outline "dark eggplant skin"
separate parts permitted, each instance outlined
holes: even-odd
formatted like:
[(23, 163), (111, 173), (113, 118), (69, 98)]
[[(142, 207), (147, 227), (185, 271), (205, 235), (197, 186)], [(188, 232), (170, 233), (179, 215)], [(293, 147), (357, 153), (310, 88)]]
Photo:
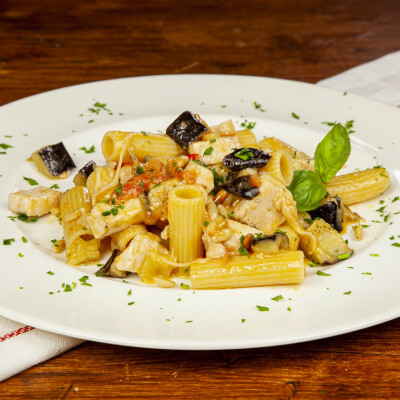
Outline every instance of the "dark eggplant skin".
[(259, 188), (252, 183), (252, 176), (246, 175), (234, 179), (227, 182), (222, 187), (227, 191), (240, 197), (250, 200), (257, 196), (260, 192)]
[(203, 133), (208, 130), (208, 128), (197, 114), (193, 114), (193, 113), (189, 111), (185, 111), (174, 120), (168, 127), (165, 133), (172, 138), (177, 144), (185, 150), (187, 150), (189, 145), (199, 137)]
[(259, 149), (251, 148), (241, 148), (235, 150), (231, 153), (225, 156), (222, 161), (222, 165), (227, 169), (234, 172), (239, 171), (246, 168), (262, 168), (267, 164), (271, 157), (271, 155)]
[(121, 252), (117, 249), (114, 249), (110, 257), (104, 266), (103, 266), (96, 272), (96, 276), (100, 277), (101, 276), (108, 276), (110, 269), (115, 259), (119, 254)]
[(75, 176), (73, 182), (78, 186), (86, 186), (86, 182), (91, 173), (93, 172), (96, 167), (96, 163), (92, 160), (93, 161), (90, 161), (81, 168)]
[(342, 225), (343, 217), (341, 207), (341, 201), (340, 197), (335, 197), (336, 201), (332, 200), (321, 206), (320, 206), (314, 210), (308, 212), (312, 219), (318, 218), (322, 219), (332, 226), (334, 229), (340, 233), (343, 229)]
[(57, 176), (64, 172), (70, 171), (76, 167), (74, 162), (62, 142), (56, 144), (47, 146), (40, 149), (38, 153), (41, 158), (46, 166), (50, 174), (54, 176)]

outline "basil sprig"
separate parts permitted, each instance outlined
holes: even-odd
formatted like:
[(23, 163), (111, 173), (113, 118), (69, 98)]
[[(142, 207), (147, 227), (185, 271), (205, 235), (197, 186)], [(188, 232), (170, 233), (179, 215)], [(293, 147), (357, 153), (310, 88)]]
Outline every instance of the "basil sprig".
[(331, 182), (331, 180), (343, 166), (347, 160), (350, 154), (351, 148), (348, 131), (340, 124), (336, 124), (318, 145), (315, 151), (314, 160), (315, 169), (319, 174), (323, 182), (327, 183)]
[(322, 198), (324, 198), (326, 194), (326, 188), (319, 175), (312, 171), (304, 170), (295, 170), (292, 182), (288, 188), (288, 190), (292, 192), (293, 198), (296, 202), (297, 211), (309, 211), (317, 208)]
[(314, 164), (316, 172), (305, 170), (298, 170), (294, 172), (293, 179), (288, 189), (292, 194), (298, 211), (309, 211), (317, 208), (320, 202), (327, 194), (324, 183), (328, 183), (344, 165), (350, 154), (351, 148), (349, 135), (346, 129), (340, 124), (335, 124), (333, 127), (318, 145), (314, 155)]

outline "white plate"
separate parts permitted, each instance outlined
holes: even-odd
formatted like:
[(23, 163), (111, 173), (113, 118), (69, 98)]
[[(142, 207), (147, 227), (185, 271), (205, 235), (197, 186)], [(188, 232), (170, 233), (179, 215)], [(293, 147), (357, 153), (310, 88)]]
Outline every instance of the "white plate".
[[(352, 331), (390, 320), (400, 315), (400, 248), (390, 245), (400, 240), (399, 201), (391, 202), (399, 193), (399, 144), (400, 110), (366, 99), (303, 83), (255, 77), (203, 75), (179, 75), (120, 79), (93, 83), (52, 91), (15, 102), (0, 108), (0, 142), (12, 145), (0, 158), (0, 179), (2, 191), (0, 203), (1, 239), (16, 238), (10, 246), (0, 244), (0, 315), (50, 331), (85, 339), (131, 346), (172, 349), (226, 349), (270, 346), (312, 340)], [(274, 135), (311, 154), (322, 137), (330, 128), (321, 122), (354, 120), (354, 132), (351, 136), (352, 152), (345, 171), (382, 164), (390, 171), (392, 187), (379, 198), (353, 208), (367, 219), (364, 241), (357, 242), (349, 231), (349, 244), (356, 250), (354, 256), (329, 268), (321, 268), (331, 276), (318, 276), (315, 269), (307, 268), (307, 280), (303, 285), (208, 291), (165, 289), (143, 285), (131, 277), (129, 283), (93, 276), (96, 267), (73, 268), (63, 261), (64, 254), (57, 258), (50, 254), (51, 239), (62, 237), (61, 229), (53, 217), (48, 216), (33, 224), (10, 220), (7, 205), (7, 194), (18, 189), (29, 189), (29, 185), (22, 177), (30, 177), (45, 185), (58, 184), (63, 191), (72, 185), (72, 177), (65, 181), (50, 181), (36, 171), (32, 163), (26, 161), (30, 154), (41, 146), (63, 141), (79, 167), (92, 158), (102, 163), (100, 144), (103, 134), (110, 129), (127, 130), (164, 131), (168, 124), (186, 109), (200, 114), (210, 125), (232, 118), (238, 128), (244, 119), (257, 122), (254, 130), (258, 137)], [(90, 110), (97, 101), (112, 111), (100, 110), (98, 114)], [(80, 285), (79, 279), (88, 272), (92, 287)], [(62, 284), (78, 283), (73, 292), (63, 292)], [(384, 215), (391, 213), (387, 222), (375, 210), (386, 204)], [(96, 150), (95, 154), (85, 154), (79, 147), (90, 148), (94, 143)], [(268, 312), (258, 311), (257, 305), (270, 307)], [(278, 302), (270, 299), (279, 295), (284, 297)], [(23, 243), (21, 236), (28, 238), (28, 243)], [(265, 112), (255, 107), (257, 102)], [(292, 112), (301, 118), (294, 119)]]

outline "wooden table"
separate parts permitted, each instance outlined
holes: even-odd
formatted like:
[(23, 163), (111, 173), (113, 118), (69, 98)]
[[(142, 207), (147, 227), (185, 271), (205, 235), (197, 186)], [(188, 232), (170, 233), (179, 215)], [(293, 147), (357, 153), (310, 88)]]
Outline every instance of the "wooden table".
[[(212, 73), (257, 75), (315, 82), (400, 48), (400, 2), (393, 0), (368, 1), (362, 0), (328, 1), (324, 0), (188, 1), (191, 5), (184, 6), (177, 0), (146, 2), (128, 1), (0, 0), (0, 105), (40, 92), (90, 81), (130, 76), (179, 73)], [(307, 343), (270, 348), (232, 351), (165, 351), (128, 348), (88, 342), (69, 352), (25, 371), (0, 384), (0, 399), (54, 399), (155, 398), (198, 399), (203, 398), (262, 399), (400, 399), (400, 319), (358, 332)]]

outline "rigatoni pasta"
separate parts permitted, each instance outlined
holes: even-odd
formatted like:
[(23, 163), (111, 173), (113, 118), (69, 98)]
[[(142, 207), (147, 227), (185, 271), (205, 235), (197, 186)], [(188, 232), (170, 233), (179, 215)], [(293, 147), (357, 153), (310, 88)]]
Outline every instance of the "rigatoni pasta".
[[(344, 221), (358, 224), (363, 218), (350, 210), (349, 205), (378, 196), (390, 186), (390, 177), (387, 170), (381, 167), (335, 176), (346, 161), (351, 147), (348, 133), (339, 123), (320, 141), (313, 158), (275, 137), (268, 137), (258, 143), (251, 129), (237, 130), (231, 119), (211, 127), (196, 114), (186, 111), (167, 127), (165, 135), (142, 132), (108, 131), (102, 139), (102, 151), (107, 165), (98, 166), (75, 187), (62, 194), (59, 213), (57, 208), (51, 211), (62, 222), (68, 263), (75, 265), (98, 262), (101, 253), (113, 250), (112, 255), (101, 270), (108, 276), (123, 278), (132, 273), (137, 274), (143, 282), (169, 288), (175, 285), (174, 278), (190, 279), (192, 289), (220, 289), (283, 284), (300, 284), (305, 278), (305, 254), (311, 262), (323, 265), (333, 264), (351, 256), (353, 251), (341, 235)], [(26, 210), (43, 210), (47, 204), (45, 199), (32, 198), (32, 191), (10, 195), (10, 208), (17, 210), (15, 202), (23, 195)], [(354, 229), (360, 239), (362, 226), (358, 225)], [(61, 196), (59, 192), (47, 189), (55, 196)], [(61, 241), (55, 252), (62, 251)]]

